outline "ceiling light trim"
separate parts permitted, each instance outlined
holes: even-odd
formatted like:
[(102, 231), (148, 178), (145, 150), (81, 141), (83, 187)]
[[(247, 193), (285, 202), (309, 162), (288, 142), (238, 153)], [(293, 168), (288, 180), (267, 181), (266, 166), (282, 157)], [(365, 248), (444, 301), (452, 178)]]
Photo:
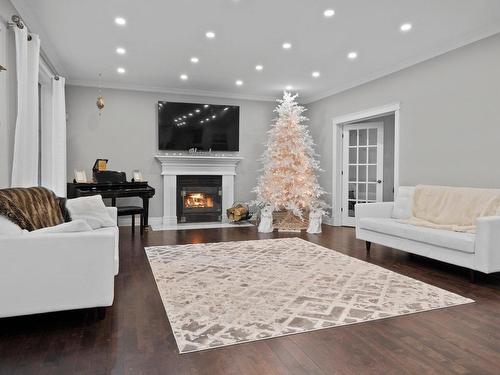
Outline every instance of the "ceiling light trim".
[(387, 68), (365, 76), (359, 79), (342, 84), (332, 89), (326, 90), (316, 94), (304, 96), (301, 102), (304, 104), (309, 104), (320, 100), (349, 90), (395, 73), (448, 53), (452, 52), (462, 47), (469, 45), (500, 33), (500, 25), (492, 23), (475, 31), (461, 36), (459, 40), (455, 40), (451, 42), (444, 43), (430, 51), (412, 56), (412, 57), (399, 62)]
[[(124, 84), (113, 82), (102, 82), (100, 86), (104, 89), (126, 90), (133, 91), (167, 94), (219, 98), (258, 101), (275, 102), (277, 97), (275, 96), (265, 96), (249, 94), (207, 90), (197, 89), (189, 89), (148, 86), (129, 84)], [(94, 88), (99, 86), (99, 82), (91, 80), (79, 80), (69, 79), (65, 81), (67, 86), (89, 87)]]

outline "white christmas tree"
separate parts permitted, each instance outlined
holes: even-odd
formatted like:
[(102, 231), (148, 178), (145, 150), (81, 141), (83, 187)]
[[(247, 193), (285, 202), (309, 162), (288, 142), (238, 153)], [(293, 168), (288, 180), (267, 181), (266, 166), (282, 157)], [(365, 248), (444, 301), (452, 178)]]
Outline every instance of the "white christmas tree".
[(298, 104), (296, 100), (297, 96), (285, 91), (282, 99), (278, 100), (278, 105), (274, 111), (279, 115), (271, 126), (265, 151), (262, 157), (263, 167), (263, 172), (258, 181), (258, 186), (253, 190), (257, 195), (255, 203), (261, 207), (265, 207), (272, 211), (289, 210), (295, 215), (302, 219), (306, 211), (322, 211), (328, 206), (320, 199), (324, 192), (318, 183), (316, 174), (320, 169), (314, 150), (314, 143), (307, 126), (302, 123), (308, 120), (303, 114), (306, 109)]

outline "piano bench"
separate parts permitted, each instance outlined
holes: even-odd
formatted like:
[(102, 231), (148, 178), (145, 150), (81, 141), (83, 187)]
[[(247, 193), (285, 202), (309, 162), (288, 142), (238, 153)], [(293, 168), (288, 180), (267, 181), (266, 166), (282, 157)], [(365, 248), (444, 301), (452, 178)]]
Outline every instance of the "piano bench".
[(117, 207), (117, 215), (120, 216), (126, 216), (131, 215), (132, 219), (132, 232), (134, 235), (135, 231), (135, 215), (140, 215), (140, 234), (142, 235), (144, 231), (144, 211), (143, 207), (137, 206), (120, 206), (122, 207)]

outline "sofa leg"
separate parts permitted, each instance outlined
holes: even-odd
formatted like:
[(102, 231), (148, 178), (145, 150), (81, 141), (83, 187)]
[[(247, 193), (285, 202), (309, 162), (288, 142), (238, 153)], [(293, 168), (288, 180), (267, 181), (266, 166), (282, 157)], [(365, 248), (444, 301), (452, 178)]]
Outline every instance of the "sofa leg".
[(97, 319), (100, 320), (104, 320), (104, 319), (106, 315), (106, 307), (97, 307), (96, 309), (97, 315)]
[(366, 248), (366, 252), (368, 256), (370, 253), (371, 246), (371, 242), (367, 241), (365, 242)]
[(469, 269), (469, 281), (472, 283), (476, 283), (477, 277), (477, 271), (471, 269), (470, 271)]

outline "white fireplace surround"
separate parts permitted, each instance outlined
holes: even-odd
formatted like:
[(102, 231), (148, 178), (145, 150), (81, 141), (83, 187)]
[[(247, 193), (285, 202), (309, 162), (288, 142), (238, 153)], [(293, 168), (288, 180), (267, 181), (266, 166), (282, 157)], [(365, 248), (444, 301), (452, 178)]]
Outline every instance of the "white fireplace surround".
[(236, 165), (244, 158), (239, 156), (217, 155), (165, 155), (157, 155), (156, 158), (161, 164), (161, 174), (163, 177), (163, 225), (169, 226), (173, 226), (177, 225), (176, 207), (177, 191), (177, 175), (218, 175), (222, 176), (222, 212), (223, 221), (227, 220), (225, 214), (227, 208), (231, 207), (234, 202), (234, 180), (236, 173)]

